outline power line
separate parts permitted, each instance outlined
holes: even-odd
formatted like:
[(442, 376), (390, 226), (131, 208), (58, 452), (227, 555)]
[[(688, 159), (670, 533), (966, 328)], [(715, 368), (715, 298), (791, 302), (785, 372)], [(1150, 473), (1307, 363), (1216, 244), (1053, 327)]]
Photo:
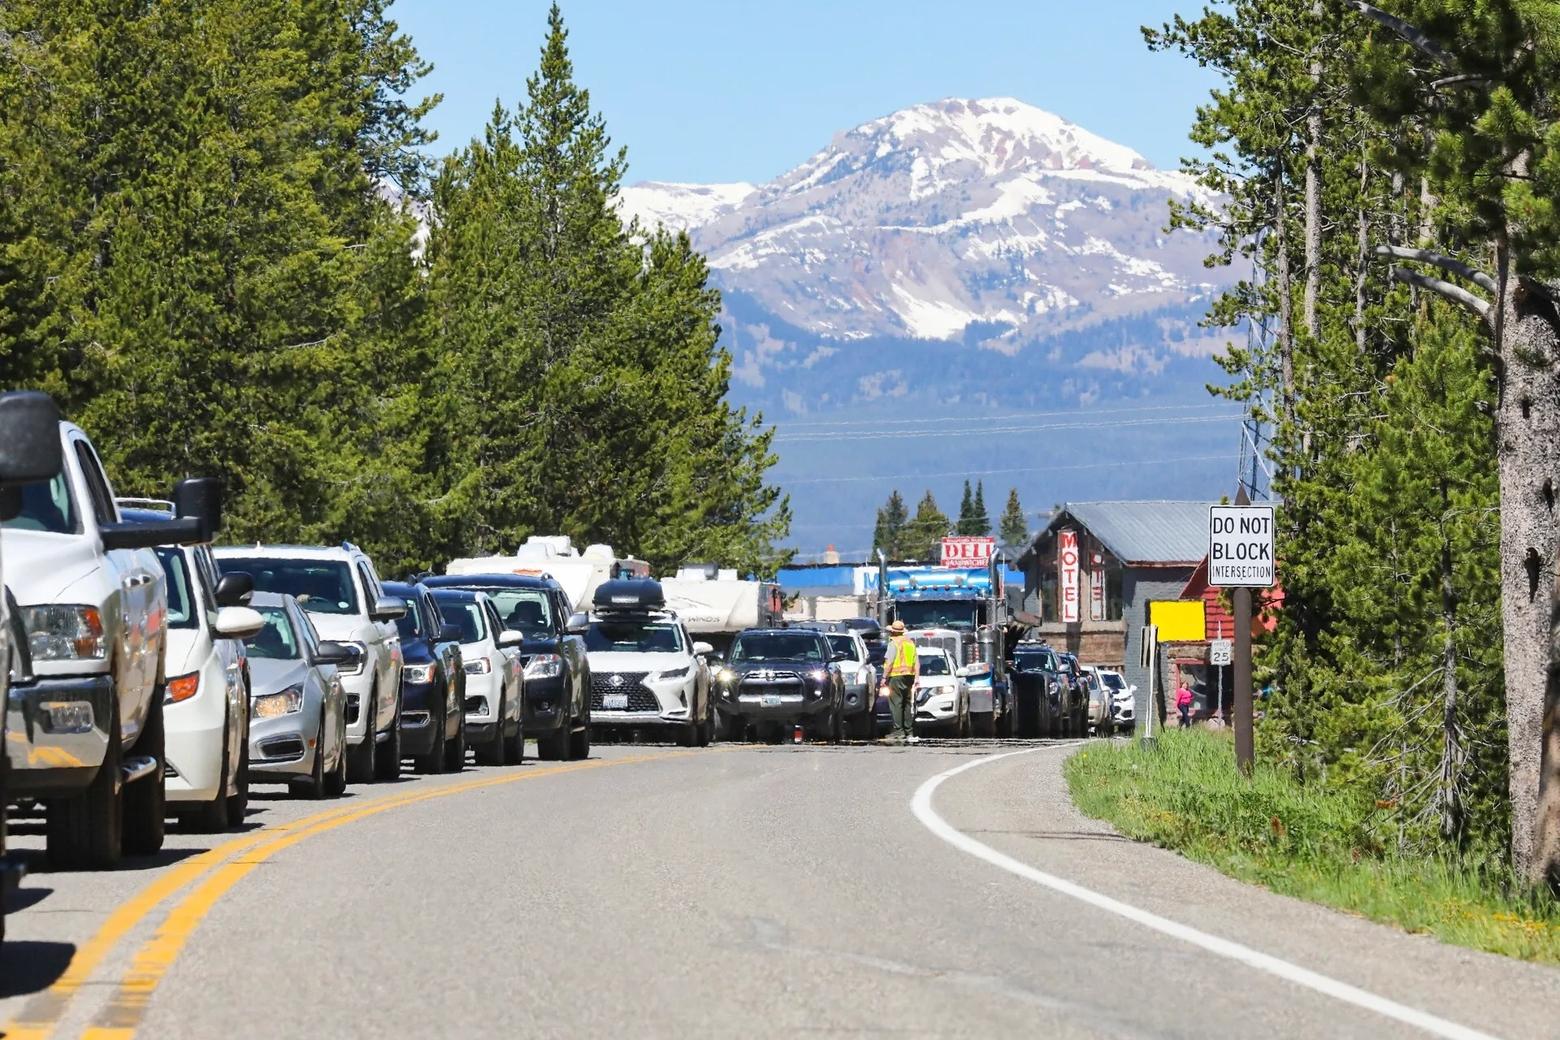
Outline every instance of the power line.
[[(968, 422), (976, 418), (986, 422), (1039, 417), (1051, 417), (1075, 415), (1100, 415), (1103, 409), (1094, 408), (1069, 411), (1059, 411), (1051, 409), (1020, 412), (989, 416), (961, 415), (919, 419), (821, 420), (799, 420), (785, 419), (777, 420), (775, 425), (783, 431), (796, 428), (871, 426), (882, 425), (885, 421), (897, 425), (931, 425), (949, 423)], [(1128, 409), (1133, 413), (1169, 411), (1196, 411), (1226, 406), (1223, 402), (1206, 402), (1208, 403), (1146, 406)]]
[(1240, 456), (1229, 453), (1215, 455), (1193, 456), (1162, 459), (1145, 459), (1065, 465), (979, 470), (963, 470), (932, 473), (920, 472), (884, 475), (838, 476), (792, 480), (777, 478), (777, 482), (787, 487), (826, 483), (846, 483), (872, 481), (927, 479), (946, 477), (1002, 475), (1024, 473), (1084, 470), (1143, 465), (1163, 465), (1196, 462), (1227, 462)]
[[(1134, 420), (1128, 419), (1089, 423), (1064, 423), (1006, 427), (992, 427), (987, 420), (984, 425), (964, 430), (910, 430), (890, 429), (850, 435), (852, 443), (869, 440), (939, 438), (1046, 432), (1058, 430), (1113, 429), (1172, 424), (1186, 425), (1213, 422), (1242, 421), (1246, 418), (1244, 413), (1226, 413), (1214, 416), (1181, 416)], [(774, 444), (787, 444), (837, 440), (843, 435), (838, 431), (831, 433), (808, 433), (793, 437), (777, 435)]]

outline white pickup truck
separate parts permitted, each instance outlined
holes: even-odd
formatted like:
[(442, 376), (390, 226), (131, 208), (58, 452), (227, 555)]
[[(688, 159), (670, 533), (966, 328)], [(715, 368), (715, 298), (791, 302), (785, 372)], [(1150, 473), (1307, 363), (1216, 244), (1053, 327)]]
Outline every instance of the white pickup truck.
[[(59, 414), (53, 402), (45, 395), (33, 392), (0, 394), (0, 521), (20, 511), (21, 484), (50, 480), (61, 468), (61, 457), (58, 433)], [(10, 685), (30, 682), (31, 669), (24, 632), (20, 632), (20, 618), (11, 612), (9, 595), (0, 595), (0, 705), (5, 704)], [(0, 940), (4, 940), (6, 895), (22, 877), (22, 866), (15, 858), (6, 856), (6, 814), (9, 766), (4, 744), (4, 713), (0, 711)]]
[(64, 464), (50, 481), (23, 485), (13, 514), (0, 525), (0, 549), (9, 565), (5, 576), (26, 630), (35, 680), (8, 691), (6, 724), (10, 798), (35, 800), (45, 806), (48, 856), (55, 867), (102, 867), (115, 865), (123, 854), (146, 854), (161, 849), (164, 832), (164, 652), (167, 611), (165, 578), (152, 546), (209, 542), (219, 522), (218, 488), (215, 480), (184, 480), (174, 490), (176, 519), (151, 523), (123, 522), (98, 455), (84, 432), (68, 422), (56, 427)]

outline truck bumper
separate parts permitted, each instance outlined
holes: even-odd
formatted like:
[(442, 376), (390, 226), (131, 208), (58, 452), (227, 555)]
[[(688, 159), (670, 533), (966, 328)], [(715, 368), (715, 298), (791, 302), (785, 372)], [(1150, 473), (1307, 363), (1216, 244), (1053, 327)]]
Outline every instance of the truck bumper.
[(8, 783), (8, 797), (47, 797), (79, 791), (89, 785), (105, 759), (111, 721), (116, 707), (111, 676), (42, 677), (24, 686), (12, 686), (7, 696), (6, 751), (12, 767)]

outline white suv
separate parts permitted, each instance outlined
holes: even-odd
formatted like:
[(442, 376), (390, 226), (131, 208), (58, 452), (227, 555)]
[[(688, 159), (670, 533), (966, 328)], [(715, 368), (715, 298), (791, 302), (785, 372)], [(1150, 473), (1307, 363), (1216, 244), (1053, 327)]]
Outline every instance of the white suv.
[(313, 547), (280, 545), (218, 548), (215, 555), (223, 574), (248, 573), (256, 591), (292, 594), (309, 615), (321, 638), (356, 645), (362, 653), (358, 666), (338, 669), (347, 697), (348, 774), (351, 781), (392, 780), (399, 776), (401, 759), (400, 728), (402, 654), (396, 620), (406, 612), (405, 600), (385, 595), (369, 555), (346, 541), (337, 547)]
[(660, 584), (650, 579), (622, 579), (605, 582), (596, 591), (594, 611), (586, 618), (575, 617), (573, 624), (577, 628), (582, 622), (591, 678), (591, 721), (594, 728), (670, 728), (683, 746), (707, 746), (713, 740), (716, 722), (706, 655), (713, 652), (710, 644), (692, 641), (683, 622), (665, 608)]

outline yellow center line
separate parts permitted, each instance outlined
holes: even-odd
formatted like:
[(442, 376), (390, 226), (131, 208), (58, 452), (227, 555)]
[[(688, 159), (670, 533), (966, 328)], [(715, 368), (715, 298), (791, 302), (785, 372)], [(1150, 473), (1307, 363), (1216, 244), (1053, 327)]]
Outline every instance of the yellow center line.
[(132, 957), (129, 970), (105, 1008), (82, 1035), (82, 1040), (129, 1040), (137, 1029), (155, 990), (203, 919), (236, 883), (275, 854), (316, 835), (392, 809), (473, 790), (566, 773), (680, 757), (694, 752), (666, 752), (620, 759), (588, 761), (496, 777), (424, 791), (368, 805), (321, 820), (306, 827), (296, 827), (217, 867), (171, 910), (153, 937), (143, 944)]
[[(588, 761), (534, 772), (512, 773), (457, 783), (419, 792), (388, 796), (361, 806), (352, 802), (237, 837), (187, 860), (151, 883), (114, 911), (95, 934), (76, 951), (62, 976), (30, 1001), (15, 1020), (0, 1028), (4, 1040), (49, 1040), (74, 996), (88, 981), (114, 947), (164, 901), (232, 857), (264, 841), (292, 843), (307, 836), (396, 807), (482, 788), (565, 772), (681, 756), (690, 752), (673, 752), (622, 759)], [(249, 864), (249, 869), (285, 846), (260, 848), (264, 855)], [(249, 870), (244, 870), (221, 887), (223, 892)], [(137, 955), (137, 960), (158, 941), (155, 937)], [(101, 1040), (117, 1034), (105, 1031), (94, 1034)]]

